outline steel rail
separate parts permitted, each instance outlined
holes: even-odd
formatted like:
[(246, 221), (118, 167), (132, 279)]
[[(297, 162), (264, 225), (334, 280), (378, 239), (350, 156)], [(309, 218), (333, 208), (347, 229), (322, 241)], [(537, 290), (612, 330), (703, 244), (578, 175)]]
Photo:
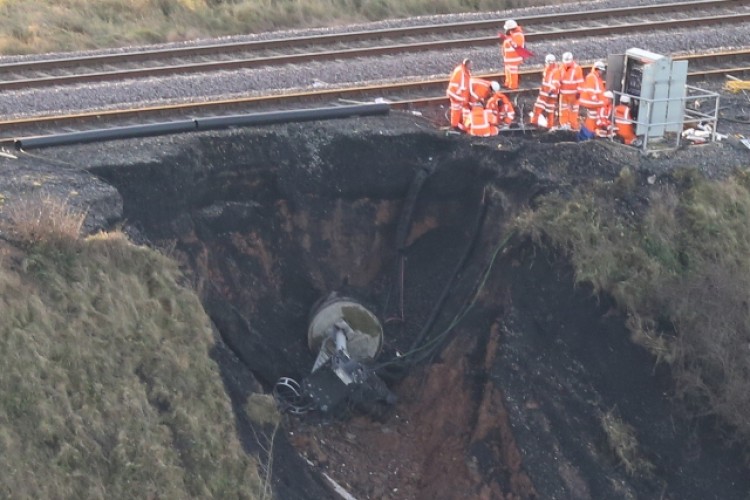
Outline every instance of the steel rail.
[[(106, 54), (77, 57), (0, 64), (0, 71), (5, 72), (28, 70), (38, 70), (95, 64), (109, 64), (127, 62), (140, 62), (148, 60), (160, 60), (171, 57), (200, 56), (221, 54), (229, 52), (241, 52), (337, 43), (346, 43), (356, 41), (469, 31), (474, 31), (499, 28), (502, 18), (487, 20), (469, 21), (418, 26), (339, 33), (220, 44), (211, 44), (188, 47), (157, 49), (115, 54)], [(628, 16), (692, 10), (730, 7), (743, 4), (743, 0), (703, 0), (687, 2), (676, 2), (656, 5), (636, 6), (571, 12), (562, 14), (542, 14), (515, 18), (521, 25), (528, 26), (546, 23), (575, 22), (619, 16)]]
[[(364, 57), (405, 52), (435, 50), (495, 44), (499, 40), (494, 36), (451, 40), (397, 44), (386, 46), (323, 51), (209, 62), (54, 76), (0, 81), (0, 90), (5, 90), (130, 78), (150, 77), (167, 75), (247, 68), (342, 58)], [(209, 55), (206, 49), (211, 48), (214, 54), (239, 50), (240, 46), (246, 47), (255, 46), (257, 50), (276, 44), (295, 46), (309, 44), (313, 40), (324, 40), (330, 36), (340, 42), (350, 36), (374, 35), (372, 39), (386, 38), (384, 32), (408, 34), (423, 31), (446, 29), (455, 24), (381, 30), (335, 35), (237, 43), (232, 44), (157, 50), (122, 54), (91, 56), (76, 58), (12, 63), (0, 65), (0, 71), (5, 74), (23, 70), (41, 71), (85, 64), (112, 64), (118, 62), (177, 57), (183, 54), (196, 55)], [(697, 24), (706, 25), (741, 22), (750, 19), (750, 13), (698, 17), (694, 18), (578, 28), (526, 33), (527, 41), (551, 40), (577, 35), (596, 36), (630, 32), (634, 30), (667, 28)], [(563, 18), (566, 23), (575, 20), (577, 15), (582, 20), (638, 13), (658, 13), (677, 10), (684, 12), (687, 8), (743, 5), (740, 0), (706, 0), (698, 2), (677, 3), (581, 12), (576, 13), (534, 16), (525, 19), (553, 19), (558, 22)], [(469, 25), (487, 27), (489, 23), (498, 23), (494, 21), (489, 21), (457, 23), (460, 25)], [(296, 44), (291, 44), (290, 40), (296, 40)]]
[[(434, 96), (432, 97), (421, 97), (406, 99), (401, 99), (393, 101), (388, 101), (392, 109), (410, 109), (445, 104), (449, 104), (446, 96)], [(736, 74), (745, 74), (750, 73), (750, 65), (742, 67), (721, 68), (700, 70), (688, 73), (688, 78), (693, 79), (698, 79), (704, 77), (712, 77)], [(507, 91), (508, 94), (519, 93), (532, 93), (538, 91), (538, 88), (524, 88), (516, 91)], [(495, 76), (499, 77), (500, 75), (487, 75), (488, 77)]]
[[(447, 102), (443, 93), (448, 82), (447, 78), (372, 85), (347, 88), (339, 88), (268, 95), (254, 96), (199, 102), (187, 102), (137, 108), (90, 111), (65, 115), (41, 115), (15, 118), (0, 121), (0, 130), (5, 131), (31, 126), (56, 125), (66, 123), (101, 121), (204, 111), (212, 112), (225, 111), (235, 111), (239, 108), (255, 107), (273, 105), (279, 106), (295, 102), (319, 102), (323, 100), (352, 100), (365, 98), (395, 96), (406, 94), (422, 94), (414, 98), (397, 98), (391, 101), (392, 107), (399, 108)], [(750, 56), (750, 49), (707, 54), (678, 55), (672, 58), (676, 60), (690, 60), (696, 62), (717, 62), (722, 59), (731, 59)], [(724, 68), (695, 69), (687, 74), (691, 79), (725, 74), (750, 72), (750, 65), (736, 66)], [(525, 81), (539, 82), (542, 72), (541, 68), (521, 72)], [(506, 92), (512, 94), (536, 92), (539, 87), (530, 87)], [(498, 73), (488, 73), (476, 76), (489, 79), (497, 79), (503, 76)]]

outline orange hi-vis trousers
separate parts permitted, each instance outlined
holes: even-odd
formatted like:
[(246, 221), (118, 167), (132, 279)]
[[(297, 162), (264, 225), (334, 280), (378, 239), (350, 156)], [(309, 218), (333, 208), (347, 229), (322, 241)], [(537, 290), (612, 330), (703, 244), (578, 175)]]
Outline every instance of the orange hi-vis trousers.
[(599, 111), (598, 108), (590, 108), (584, 107), (584, 111), (586, 116), (584, 123), (584, 126), (589, 130), (593, 132), (597, 130), (597, 123)]
[(636, 135), (633, 129), (633, 121), (631, 118), (630, 109), (626, 104), (621, 104), (615, 107), (614, 113), (615, 129), (618, 136), (622, 139), (625, 144), (631, 144), (636, 140)]
[(451, 127), (454, 128), (458, 127), (462, 130), (466, 129), (465, 128), (463, 122), (463, 116), (465, 105), (466, 104), (462, 101), (450, 99), (450, 117)]
[(558, 104), (558, 96), (555, 94), (551, 95), (545, 91), (541, 91), (535, 103), (533, 113), (531, 120), (532, 124), (537, 125), (538, 119), (542, 113), (546, 113), (547, 123), (547, 127), (552, 128), (555, 124), (555, 114)]
[(559, 121), (561, 127), (567, 125), (573, 130), (579, 130), (579, 102), (575, 93), (567, 94), (560, 93), (560, 104)]
[(505, 82), (505, 86), (509, 89), (518, 89), (519, 85), (519, 64), (511, 64), (505, 63), (504, 68)]

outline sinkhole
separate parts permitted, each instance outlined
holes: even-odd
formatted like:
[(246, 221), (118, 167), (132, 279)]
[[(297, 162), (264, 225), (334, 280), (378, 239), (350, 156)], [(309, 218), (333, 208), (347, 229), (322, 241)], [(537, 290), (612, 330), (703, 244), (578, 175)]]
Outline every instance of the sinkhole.
[[(134, 238), (165, 249), (182, 264), (222, 339), (225, 355), (215, 355), (236, 410), (241, 433), (243, 399), (253, 390), (271, 391), (279, 378), (308, 378), (318, 355), (308, 345), (308, 327), (313, 306), (333, 291), (352, 298), (377, 317), (384, 331), (377, 373), (399, 399), (387, 412), (357, 408), (321, 427), (291, 419), (289, 432), (278, 446), (290, 456), (302, 454), (320, 469), (344, 477), (358, 498), (388, 498), (396, 487), (400, 498), (597, 498), (644, 497), (662, 488), (661, 478), (628, 476), (608, 448), (599, 418), (613, 408), (638, 431), (641, 444), (676, 497), (720, 489), (728, 499), (743, 484), (727, 465), (733, 458), (696, 433), (692, 424), (676, 420), (667, 373), (655, 371), (652, 357), (630, 342), (623, 316), (611, 313), (614, 305), (608, 297), (595, 297), (586, 286), (574, 287), (574, 275), (564, 256), (539, 248), (511, 231), (513, 219), (544, 194), (596, 176), (610, 182), (634, 158), (626, 151), (600, 141), (580, 145), (559, 136), (480, 139), (445, 134), (408, 114), (198, 133), (86, 147), (89, 170), (119, 190), (123, 200), (123, 219)], [(302, 462), (290, 458), (277, 467), (276, 489), (281, 498), (322, 498), (323, 481)], [(238, 365), (253, 376), (239, 376)], [(690, 481), (705, 476), (702, 487)]]

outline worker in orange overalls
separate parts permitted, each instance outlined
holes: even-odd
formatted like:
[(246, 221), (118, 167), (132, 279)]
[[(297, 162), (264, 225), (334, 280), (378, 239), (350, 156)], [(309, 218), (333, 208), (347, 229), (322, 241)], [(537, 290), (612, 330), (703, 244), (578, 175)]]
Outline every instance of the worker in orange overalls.
[(619, 100), (620, 104), (615, 107), (614, 114), (615, 128), (617, 136), (621, 138), (625, 144), (631, 145), (637, 138), (633, 129), (633, 121), (630, 112), (630, 97), (626, 95), (622, 95)]
[(558, 97), (560, 86), (560, 69), (557, 63), (556, 58), (553, 54), (548, 54), (545, 58), (545, 66), (543, 78), (538, 97), (535, 103), (531, 119), (531, 124), (535, 125), (539, 125), (539, 116), (546, 112), (546, 127), (551, 129), (555, 125), (554, 120), (558, 102)]
[(470, 79), (470, 103), (478, 102), (485, 103), (487, 99), (492, 93), (492, 89), (491, 82), (488, 80), (472, 76)]
[(474, 103), (478, 102), (484, 105), (487, 99), (492, 93), (491, 82), (488, 80), (472, 76), (470, 78), (469, 107), (464, 107), (462, 114), (462, 121), (467, 131), (469, 130), (470, 126), (472, 108)]
[(497, 118), (494, 112), (487, 108), (485, 108), (481, 102), (475, 102), (472, 106), (470, 117), (470, 126), (468, 133), (473, 136), (477, 136), (486, 137), (498, 135)]
[(501, 49), (504, 65), (505, 83), (505, 87), (513, 90), (519, 88), (519, 67), (525, 58), (531, 54), (525, 48), (525, 37), (521, 28), (514, 19), (509, 19), (504, 24), (503, 29), (505, 33), (500, 35), (502, 42)]
[(471, 63), (470, 59), (464, 59), (461, 64), (455, 67), (451, 75), (446, 93), (450, 101), (450, 119), (451, 127), (463, 130), (465, 129), (462, 121), (464, 108), (469, 108), (470, 102), (470, 91)]
[(573, 56), (571, 52), (565, 52), (562, 57), (562, 65), (560, 69), (561, 73), (559, 119), (561, 129), (575, 130), (579, 130), (579, 120), (578, 116), (579, 110), (579, 96), (584, 79), (581, 67), (573, 60)]
[(510, 100), (505, 94), (500, 91), (500, 86), (498, 82), (492, 80), (491, 85), (493, 93), (487, 101), (486, 108), (490, 110), (496, 117), (495, 123), (500, 124), (502, 123), (502, 129), (508, 129), (515, 118), (515, 110)]
[(604, 104), (603, 94), (606, 90), (606, 86), (603, 77), (607, 67), (603, 61), (596, 61), (587, 75), (581, 88), (579, 103), (584, 109), (585, 115), (584, 127), (594, 134), (597, 128), (596, 124), (599, 114), (599, 110)]
[(613, 100), (614, 96), (611, 91), (606, 91), (603, 93), (604, 103), (598, 110), (598, 116), (596, 122), (596, 136), (602, 138), (610, 138), (614, 137), (614, 127), (612, 122), (613, 108)]

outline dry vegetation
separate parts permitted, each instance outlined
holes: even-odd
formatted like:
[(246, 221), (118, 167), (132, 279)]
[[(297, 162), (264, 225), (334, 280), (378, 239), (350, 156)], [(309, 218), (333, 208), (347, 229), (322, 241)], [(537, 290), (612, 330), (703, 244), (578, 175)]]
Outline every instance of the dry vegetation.
[[(623, 172), (617, 182), (583, 187), (570, 196), (550, 195), (543, 199), (538, 207), (518, 219), (518, 227), (537, 242), (551, 244), (566, 251), (572, 259), (578, 281), (592, 284), (596, 292), (610, 293), (627, 315), (634, 339), (652, 350), (659, 360), (670, 363), (681, 395), (693, 404), (698, 414), (718, 416), (746, 444), (750, 445), (750, 350), (750, 193), (750, 179), (743, 171), (724, 181), (707, 181), (693, 169), (675, 172), (672, 186), (652, 186), (634, 196), (636, 188), (631, 172)], [(634, 201), (647, 197), (647, 206)]]
[(56, 52), (147, 44), (296, 28), (320, 27), (419, 15), (502, 10), (508, 8), (567, 2), (571, 0), (266, 0), (0, 0), (0, 54), (23, 54)]
[(616, 458), (618, 462), (630, 476), (643, 475), (648, 475), (652, 474), (654, 468), (653, 464), (643, 457), (640, 452), (637, 437), (633, 428), (629, 425), (625, 423), (617, 413), (616, 409), (613, 409), (600, 415), (599, 419), (602, 427), (606, 435), (610, 449)]
[(259, 476), (256, 461), (242, 450), (236, 432), (233, 413), (216, 365), (208, 355), (214, 343), (210, 322), (194, 292), (180, 285), (180, 273), (175, 263), (150, 249), (133, 245), (120, 233), (103, 234), (83, 239), (77, 238), (83, 214), (52, 198), (39, 198), (13, 207), (11, 225), (1, 229), (17, 241), (0, 243), (0, 374), (0, 496), (11, 498), (258, 498), (269, 491)]
[(86, 216), (85, 212), (79, 211), (70, 206), (66, 200), (59, 199), (45, 193), (39, 193), (17, 200), (9, 205), (6, 211), (11, 223), (7, 229), (13, 239), (22, 244), (28, 246), (51, 244), (63, 245), (77, 240)]

